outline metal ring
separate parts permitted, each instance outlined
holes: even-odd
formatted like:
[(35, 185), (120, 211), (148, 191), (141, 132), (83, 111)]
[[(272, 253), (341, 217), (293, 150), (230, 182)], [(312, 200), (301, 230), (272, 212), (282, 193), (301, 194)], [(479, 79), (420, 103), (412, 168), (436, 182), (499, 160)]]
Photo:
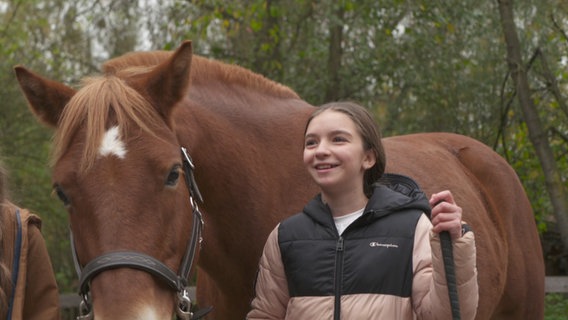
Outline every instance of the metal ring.
[(193, 314), (191, 311), (191, 301), (187, 287), (179, 292), (178, 293), (178, 306), (176, 312), (179, 318), (185, 320), (189, 320), (192, 318)]
[(94, 316), (92, 310), (92, 306), (90, 302), (90, 298), (88, 294), (83, 296), (79, 306), (79, 316), (76, 317), (77, 320), (90, 320), (94, 319)]

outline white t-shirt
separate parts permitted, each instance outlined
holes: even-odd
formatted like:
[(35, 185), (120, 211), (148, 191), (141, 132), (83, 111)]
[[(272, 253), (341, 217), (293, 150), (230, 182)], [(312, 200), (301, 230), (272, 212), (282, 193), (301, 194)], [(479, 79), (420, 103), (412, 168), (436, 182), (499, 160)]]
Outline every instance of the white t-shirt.
[(363, 214), (365, 208), (361, 208), (361, 209), (351, 213), (338, 217), (334, 217), (334, 221), (339, 234), (340, 236), (346, 228), (353, 222)]

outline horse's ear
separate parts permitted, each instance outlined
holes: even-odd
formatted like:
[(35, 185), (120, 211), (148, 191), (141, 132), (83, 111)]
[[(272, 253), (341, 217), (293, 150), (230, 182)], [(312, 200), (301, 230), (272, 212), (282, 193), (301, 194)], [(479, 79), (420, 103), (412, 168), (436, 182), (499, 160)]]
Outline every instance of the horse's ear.
[(57, 125), (65, 106), (75, 93), (75, 90), (63, 84), (42, 77), (32, 72), (21, 66), (16, 66), (14, 69), (21, 89), (34, 115), (42, 122), (47, 125), (55, 128)]
[(145, 85), (146, 89), (158, 110), (168, 120), (175, 105), (185, 97), (189, 88), (191, 63), (192, 59), (192, 46), (191, 41), (185, 41), (170, 57), (170, 58), (159, 65), (152, 71)]

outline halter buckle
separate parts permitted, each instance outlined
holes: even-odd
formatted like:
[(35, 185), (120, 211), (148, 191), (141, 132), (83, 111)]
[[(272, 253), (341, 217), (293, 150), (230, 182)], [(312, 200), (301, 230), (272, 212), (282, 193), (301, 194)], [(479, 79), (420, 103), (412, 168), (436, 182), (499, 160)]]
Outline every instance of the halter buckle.
[(189, 320), (193, 317), (193, 313), (191, 311), (191, 300), (187, 287), (179, 291), (177, 295), (178, 299), (178, 306), (176, 312), (179, 318), (185, 320)]
[(79, 314), (76, 318), (76, 320), (90, 320), (94, 319), (94, 316), (92, 311), (92, 307), (90, 302), (90, 298), (88, 294), (84, 295), (83, 296), (79, 306)]

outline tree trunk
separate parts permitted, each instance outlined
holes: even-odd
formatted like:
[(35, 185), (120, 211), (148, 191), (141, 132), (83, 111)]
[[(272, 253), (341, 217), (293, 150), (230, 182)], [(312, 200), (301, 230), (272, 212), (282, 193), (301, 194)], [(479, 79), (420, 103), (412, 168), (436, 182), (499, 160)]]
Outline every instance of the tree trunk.
[(342, 50), (343, 32), (344, 14), (345, 10), (340, 1), (337, 5), (337, 8), (334, 19), (330, 19), (330, 27), (329, 54), (327, 66), (328, 74), (328, 83), (325, 98), (326, 103), (338, 100), (341, 95), (341, 80), (339, 74), (342, 65), (341, 61), (343, 52)]
[(558, 228), (565, 248), (568, 248), (568, 199), (562, 183), (560, 174), (551, 148), (541, 121), (531, 96), (526, 71), (523, 66), (520, 45), (514, 21), (513, 8), (513, 0), (497, 0), (499, 8), (504, 35), (507, 48), (507, 55), (508, 63), (514, 84), (516, 89), (524, 120), (528, 126), (529, 138), (534, 147), (544, 173), (547, 189), (553, 206)]
[(256, 47), (254, 51), (255, 55), (255, 64), (257, 67), (256, 71), (265, 76), (271, 79), (278, 81), (283, 78), (283, 69), (278, 62), (283, 60), (281, 56), (281, 39), (279, 22), (279, 16), (272, 13), (272, 7), (278, 7), (280, 2), (279, 0), (266, 0), (265, 5), (265, 16), (263, 20), (263, 28), (257, 33), (259, 41), (256, 41)]

